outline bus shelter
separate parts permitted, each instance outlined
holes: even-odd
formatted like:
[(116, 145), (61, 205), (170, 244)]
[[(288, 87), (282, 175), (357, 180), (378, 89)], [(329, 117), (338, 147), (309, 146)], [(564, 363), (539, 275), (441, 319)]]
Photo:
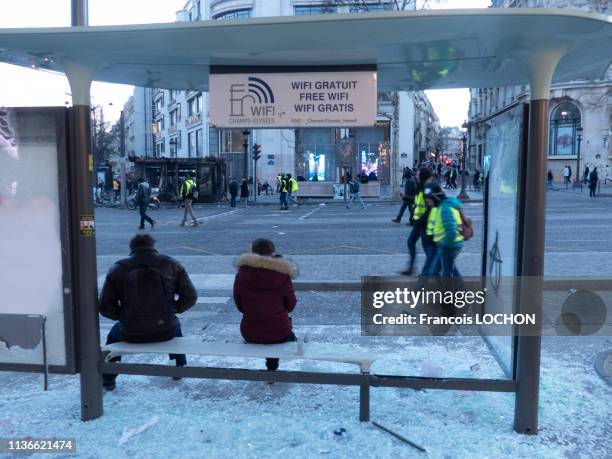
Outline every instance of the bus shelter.
[[(347, 70), (374, 71), (377, 91), (400, 91), (530, 84), (530, 104), (507, 115), (493, 131), (503, 146), (512, 142), (524, 144), (523, 161), (516, 171), (512, 193), (518, 217), (509, 230), (516, 236), (511, 274), (523, 278), (516, 295), (520, 310), (541, 314), (542, 308), (549, 94), (551, 82), (601, 78), (611, 63), (612, 20), (606, 16), (569, 10), (525, 9), (447, 10), (270, 18), (144, 25), (89, 27), (83, 2), (74, 1), (72, 28), (0, 29), (0, 61), (16, 65), (65, 73), (72, 89), (73, 108), (30, 123), (45, 122), (47, 142), (68, 148), (55, 167), (68, 178), (50, 200), (61, 203), (56, 220), (57, 237), (50, 236), (62, 253), (48, 263), (57, 263), (59, 291), (44, 298), (49, 303), (62, 303), (64, 314), (48, 326), (45, 340), (62, 356), (50, 355), (44, 364), (14, 361), (0, 363), (0, 370), (39, 371), (74, 372), (80, 373), (82, 420), (94, 419), (102, 415), (101, 359), (97, 304), (95, 226), (91, 189), (90, 87), (93, 80), (151, 87), (209, 91), (211, 76), (217, 73), (243, 73), (340, 72)], [(505, 357), (508, 379), (424, 378), (413, 376), (368, 375), (344, 380), (331, 374), (295, 372), (275, 376), (284, 381), (377, 386), (513, 392), (515, 396), (514, 430), (524, 433), (537, 433), (541, 336), (523, 332), (519, 326)], [(507, 187), (500, 171), (509, 169), (505, 163), (492, 167), (490, 180)], [(219, 377), (260, 380), (243, 369), (238, 374), (229, 369)], [(489, 260), (483, 258), (483, 276), (495, 276), (496, 272), (485, 269)], [(56, 127), (68, 118), (69, 131), (61, 131)], [(263, 89), (256, 97), (275, 99)], [(6, 182), (2, 190), (10, 197), (11, 183)], [(0, 304), (0, 313), (15, 313), (11, 310)], [(489, 243), (496, 233), (488, 231)], [(39, 318), (31, 326), (41, 327)]]

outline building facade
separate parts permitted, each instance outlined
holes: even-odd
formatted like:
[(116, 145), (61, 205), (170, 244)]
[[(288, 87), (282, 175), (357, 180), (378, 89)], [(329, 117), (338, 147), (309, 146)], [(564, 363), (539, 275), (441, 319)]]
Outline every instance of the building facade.
[[(561, 171), (566, 164), (571, 167), (574, 179), (579, 165), (580, 169), (579, 174), (583, 176), (586, 166), (591, 170), (597, 166), (602, 181), (612, 166), (612, 66), (604, 79), (593, 81), (575, 81), (553, 84), (551, 88), (549, 115), (550, 124), (549, 137), (548, 166), (556, 180), (562, 180)], [(472, 88), (468, 120), (469, 138), (467, 164), (470, 169), (481, 168), (486, 154), (485, 136), (487, 120), (514, 105), (529, 102), (529, 86), (515, 86), (498, 88)], [(492, 6), (502, 8), (527, 7), (568, 8), (579, 9), (608, 14), (612, 11), (612, 3), (608, 0), (492, 0)]]
[[(429, 101), (423, 92), (400, 92), (396, 93), (380, 93), (376, 125), (371, 127), (353, 128), (251, 129), (247, 137), (249, 148), (255, 143), (262, 145), (262, 157), (256, 164), (258, 181), (273, 184), (278, 173), (289, 173), (306, 181), (337, 182), (347, 172), (355, 174), (364, 170), (369, 174), (373, 172), (381, 183), (381, 195), (390, 195), (399, 193), (401, 173), (404, 166), (413, 166), (415, 161), (428, 159), (431, 152), (435, 151), (439, 127), (438, 119)], [(254, 164), (249, 156), (248, 172), (244, 171), (244, 146), (245, 136), (242, 129), (215, 129), (208, 124), (209, 96), (204, 92), (159, 89), (145, 90), (140, 88), (135, 92), (134, 107), (137, 101), (136, 92), (149, 91), (151, 120), (151, 148), (140, 147), (136, 141), (130, 143), (136, 156), (149, 156), (161, 158), (200, 158), (210, 156), (224, 158), (228, 177), (253, 176)], [(396, 9), (396, 3), (392, 0), (348, 2), (285, 0), (190, 0), (177, 15), (178, 21), (215, 20), (234, 20), (255, 17), (349, 13)], [(130, 133), (147, 136), (147, 132), (137, 130), (137, 122), (129, 121), (128, 126), (134, 125)], [(138, 108), (134, 108), (134, 117), (141, 116)]]

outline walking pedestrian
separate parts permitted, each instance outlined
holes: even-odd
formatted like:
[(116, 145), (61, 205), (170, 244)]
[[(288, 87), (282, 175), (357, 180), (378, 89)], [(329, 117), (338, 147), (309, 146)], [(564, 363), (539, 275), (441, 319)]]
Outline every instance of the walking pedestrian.
[(194, 180), (193, 181), (188, 173), (185, 180), (182, 185), (180, 193), (185, 207), (184, 211), (184, 215), (180, 226), (185, 226), (186, 221), (188, 214), (191, 216), (192, 220), (191, 226), (195, 227), (199, 225), (198, 221), (193, 212), (192, 205), (194, 199), (197, 199), (198, 195), (197, 186)]
[(140, 217), (140, 224), (139, 229), (144, 230), (145, 228), (145, 221), (149, 222), (152, 229), (156, 222), (148, 216), (147, 212), (151, 196), (151, 191), (149, 183), (145, 179), (143, 176), (138, 179), (138, 184), (135, 197), (135, 201), (139, 207)]
[(249, 187), (249, 185), (246, 177), (243, 177), (241, 182), (240, 189), (240, 197), (243, 201), (245, 207), (248, 207)]
[(566, 164), (561, 173), (564, 180), (565, 188), (567, 190), (569, 186), (571, 174), (570, 175), (570, 170), (568, 164), (567, 166)]
[(606, 165), (604, 171), (604, 185), (607, 185), (607, 182), (612, 180), (610, 177), (610, 169), (609, 165)]
[(582, 183), (586, 185), (589, 181), (590, 175), (590, 170), (588, 165), (586, 165), (584, 171), (582, 181)]
[(599, 180), (598, 175), (597, 167), (593, 167), (595, 168), (591, 171), (589, 178), (589, 188), (590, 192), (589, 196), (591, 197), (595, 197), (597, 185)]
[(404, 213), (407, 207), (409, 210), (409, 220), (408, 225), (412, 225), (412, 217), (414, 209), (414, 202), (416, 187), (416, 182), (414, 178), (410, 169), (406, 168), (404, 174), (404, 188), (402, 193), (400, 193), (402, 200), (402, 205), (396, 218), (391, 221), (399, 224)]
[(547, 175), (547, 190), (553, 190), (553, 185), (554, 177), (552, 172), (549, 168)]
[(432, 251), (435, 247), (432, 238), (425, 235), (428, 213), (428, 211), (424, 196), (424, 188), (430, 182), (432, 177), (432, 173), (430, 169), (425, 167), (418, 170), (417, 175), (417, 183), (412, 220), (413, 226), (407, 241), (407, 246), (409, 254), (409, 259), (407, 269), (401, 272), (402, 275), (412, 275), (414, 271), (414, 266), (416, 258), (416, 244), (420, 238), (425, 255), (430, 254), (429, 259), (432, 260)]
[(231, 178), (230, 181), (228, 188), (230, 195), (230, 206), (233, 208), (237, 207), (236, 206), (236, 200), (238, 193), (238, 191), (239, 187), (237, 181), (233, 178)]
[[(105, 279), (100, 298), (100, 315), (116, 321), (107, 337), (106, 345), (122, 341), (137, 343), (148, 343), (168, 341), (175, 337), (183, 337), (179, 319), (174, 315), (185, 312), (196, 303), (198, 295), (190, 279), (182, 265), (171, 257), (160, 255), (155, 249), (155, 240), (148, 234), (135, 235), (130, 242), (130, 257), (116, 262), (110, 269)], [(108, 392), (115, 389), (116, 374), (102, 374), (103, 386)], [(175, 361), (177, 367), (186, 366), (186, 358), (184, 354), (170, 354), (170, 359)], [(112, 358), (111, 362), (121, 361), (121, 356)]]
[(288, 196), (289, 184), (286, 178), (282, 176), (281, 175), (279, 184), (280, 200), (280, 210), (288, 210)]
[[(248, 343), (267, 344), (273, 344), (297, 341), (292, 329), (292, 323), (289, 313), (293, 311), (297, 302), (291, 278), (296, 277), (297, 269), (292, 263), (275, 253), (275, 248), (272, 241), (265, 239), (257, 239), (252, 244), (251, 253), (242, 255), (237, 259), (235, 264), (239, 269), (234, 281), (233, 294), (235, 305), (242, 314), (240, 330), (243, 337)], [(277, 371), (279, 364), (279, 359), (267, 358), (265, 363), (268, 371)]]
[(299, 187), (297, 182), (294, 178), (293, 179), (291, 174), (287, 174), (286, 178), (287, 182), (287, 189), (288, 193), (287, 195), (288, 201), (288, 203), (292, 203), (297, 206), (299, 205), (297, 200), (298, 199), (294, 197), (299, 189)]
[(353, 179), (351, 178), (349, 182), (349, 187), (351, 195), (347, 205), (347, 209), (351, 209), (352, 204), (354, 200), (358, 200), (361, 206), (361, 209), (364, 210), (366, 206), (361, 196), (360, 191), (360, 180), (357, 178)]
[(443, 277), (448, 279), (455, 277), (460, 278), (460, 274), (456, 266), (455, 261), (463, 246), (464, 241), (463, 230), (463, 222), (461, 214), (461, 204), (459, 200), (453, 197), (447, 197), (440, 186), (437, 184), (432, 184), (424, 193), (426, 201), (431, 208), (437, 208), (430, 218), (429, 224), (433, 234), (433, 240), (437, 247), (436, 254), (431, 266), (433, 267), (429, 274), (434, 275), (439, 265)]

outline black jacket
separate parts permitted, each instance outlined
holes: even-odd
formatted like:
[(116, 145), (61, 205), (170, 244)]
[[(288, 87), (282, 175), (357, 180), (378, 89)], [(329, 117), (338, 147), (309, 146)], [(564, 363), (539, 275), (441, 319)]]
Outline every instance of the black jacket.
[(238, 193), (238, 187), (239, 189), (238, 183), (234, 180), (235, 181), (231, 181), (228, 188), (231, 195), (237, 195)]
[[(168, 300), (174, 304), (176, 313), (185, 312), (197, 302), (197, 293), (190, 279), (182, 265), (172, 258), (161, 256), (154, 248), (141, 248), (134, 251), (129, 258), (115, 263), (110, 269), (106, 277), (100, 298), (100, 314), (112, 320), (120, 320), (121, 312), (121, 307), (120, 303), (123, 295), (124, 285), (129, 269), (120, 262), (127, 260), (135, 264), (156, 265), (161, 272), (166, 284), (166, 290), (169, 296)], [(178, 300), (173, 299), (178, 295)]]
[(413, 201), (415, 197), (416, 193), (416, 182), (414, 178), (410, 172), (405, 179), (404, 186), (404, 194), (403, 198), (408, 201)]

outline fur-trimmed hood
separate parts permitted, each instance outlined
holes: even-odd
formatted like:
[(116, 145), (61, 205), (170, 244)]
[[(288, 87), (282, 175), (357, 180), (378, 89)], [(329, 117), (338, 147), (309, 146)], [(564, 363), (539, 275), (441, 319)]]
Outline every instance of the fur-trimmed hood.
[(278, 257), (264, 256), (252, 253), (239, 255), (234, 264), (238, 267), (247, 266), (249, 267), (265, 269), (275, 271), (289, 276), (294, 279), (298, 274), (298, 269), (291, 261)]

